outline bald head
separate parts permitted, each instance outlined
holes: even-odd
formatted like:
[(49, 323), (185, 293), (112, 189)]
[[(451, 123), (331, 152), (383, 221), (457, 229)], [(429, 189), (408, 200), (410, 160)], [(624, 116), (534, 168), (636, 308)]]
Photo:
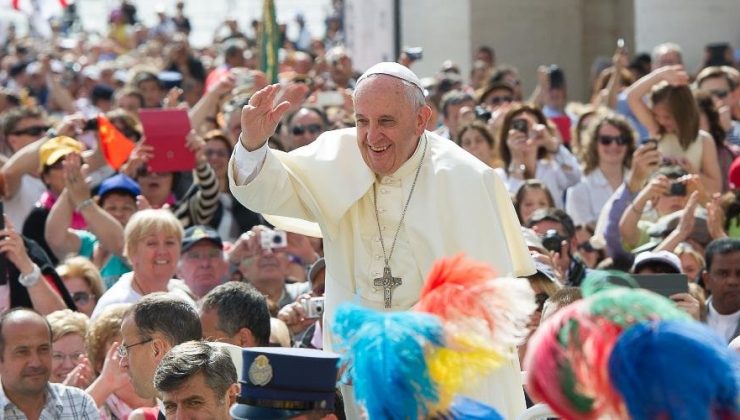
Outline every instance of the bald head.
[(47, 320), (40, 314), (28, 308), (14, 308), (0, 315), (0, 357), (3, 356), (7, 338), (5, 332), (5, 331), (8, 326), (17, 326), (22, 325), (24, 329), (26, 328), (30, 329), (39, 327), (44, 328), (48, 331), (49, 343), (51, 343), (52, 339), (51, 328)]

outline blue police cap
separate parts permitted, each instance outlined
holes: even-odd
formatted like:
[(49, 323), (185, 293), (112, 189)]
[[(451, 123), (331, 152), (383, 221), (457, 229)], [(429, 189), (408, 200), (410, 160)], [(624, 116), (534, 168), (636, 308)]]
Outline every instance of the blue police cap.
[(310, 410), (333, 410), (335, 397), (339, 358), (338, 354), (312, 349), (264, 347), (242, 349), (243, 361), (241, 391), (236, 403), (229, 412), (234, 419), (245, 420), (289, 418)]

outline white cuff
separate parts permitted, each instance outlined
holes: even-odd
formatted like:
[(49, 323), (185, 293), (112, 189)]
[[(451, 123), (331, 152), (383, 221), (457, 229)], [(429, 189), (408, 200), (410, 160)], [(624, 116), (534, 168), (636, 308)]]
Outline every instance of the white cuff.
[(268, 151), (268, 142), (265, 142), (260, 148), (253, 151), (249, 151), (243, 146), (240, 133), (232, 158), (234, 161), (234, 181), (239, 185), (246, 185), (254, 179), (261, 170), (266, 158)]

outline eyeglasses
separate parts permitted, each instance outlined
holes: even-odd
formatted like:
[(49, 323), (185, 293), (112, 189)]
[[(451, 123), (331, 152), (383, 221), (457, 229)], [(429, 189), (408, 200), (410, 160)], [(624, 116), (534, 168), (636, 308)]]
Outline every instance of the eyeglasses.
[(506, 103), (510, 103), (514, 100), (513, 96), (493, 96), (488, 98), (487, 103), (491, 105), (497, 106)]
[(75, 303), (75, 304), (84, 305), (88, 304), (94, 297), (95, 296), (91, 293), (85, 292), (76, 292), (72, 294), (72, 298)]
[(213, 157), (227, 158), (229, 155), (228, 151), (224, 150), (205, 150), (205, 155), (210, 158)]
[(84, 355), (83, 351), (70, 354), (67, 354), (59, 352), (52, 352), (52, 360), (58, 363), (63, 363), (65, 359), (69, 359), (72, 363), (76, 363), (79, 361), (80, 357)]
[(293, 126), (291, 130), (293, 135), (298, 136), (303, 135), (307, 130), (311, 134), (319, 134), (324, 130), (320, 124), (309, 124), (307, 125), (297, 125)]
[(20, 136), (23, 135), (35, 136), (39, 136), (43, 134), (48, 130), (49, 130), (50, 126), (34, 126), (23, 129), (14, 131), (9, 134)]
[(210, 249), (212, 250), (201, 252), (193, 251), (184, 253), (184, 257), (189, 260), (195, 260), (214, 259), (222, 257), (222, 251), (218, 249)]
[(154, 338), (149, 338), (149, 339), (136, 343), (128, 345), (124, 345), (122, 344), (118, 347), (117, 352), (119, 357), (122, 358), (128, 357), (129, 349), (136, 346), (148, 343), (154, 340), (152, 339)]
[(724, 99), (729, 95), (729, 91), (727, 90), (709, 90), (709, 93), (713, 96), (717, 97), (719, 99)]
[(610, 145), (614, 142), (618, 145), (623, 146), (627, 144), (627, 139), (626, 139), (622, 136), (617, 136), (599, 135), (598, 140), (600, 144), (606, 146)]

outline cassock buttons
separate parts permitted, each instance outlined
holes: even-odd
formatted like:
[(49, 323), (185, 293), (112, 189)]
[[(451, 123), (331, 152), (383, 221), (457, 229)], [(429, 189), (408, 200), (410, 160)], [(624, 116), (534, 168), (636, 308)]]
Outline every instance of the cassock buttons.
[(381, 194), (388, 194), (390, 192), (387, 188), (383, 188), (380, 190)]

